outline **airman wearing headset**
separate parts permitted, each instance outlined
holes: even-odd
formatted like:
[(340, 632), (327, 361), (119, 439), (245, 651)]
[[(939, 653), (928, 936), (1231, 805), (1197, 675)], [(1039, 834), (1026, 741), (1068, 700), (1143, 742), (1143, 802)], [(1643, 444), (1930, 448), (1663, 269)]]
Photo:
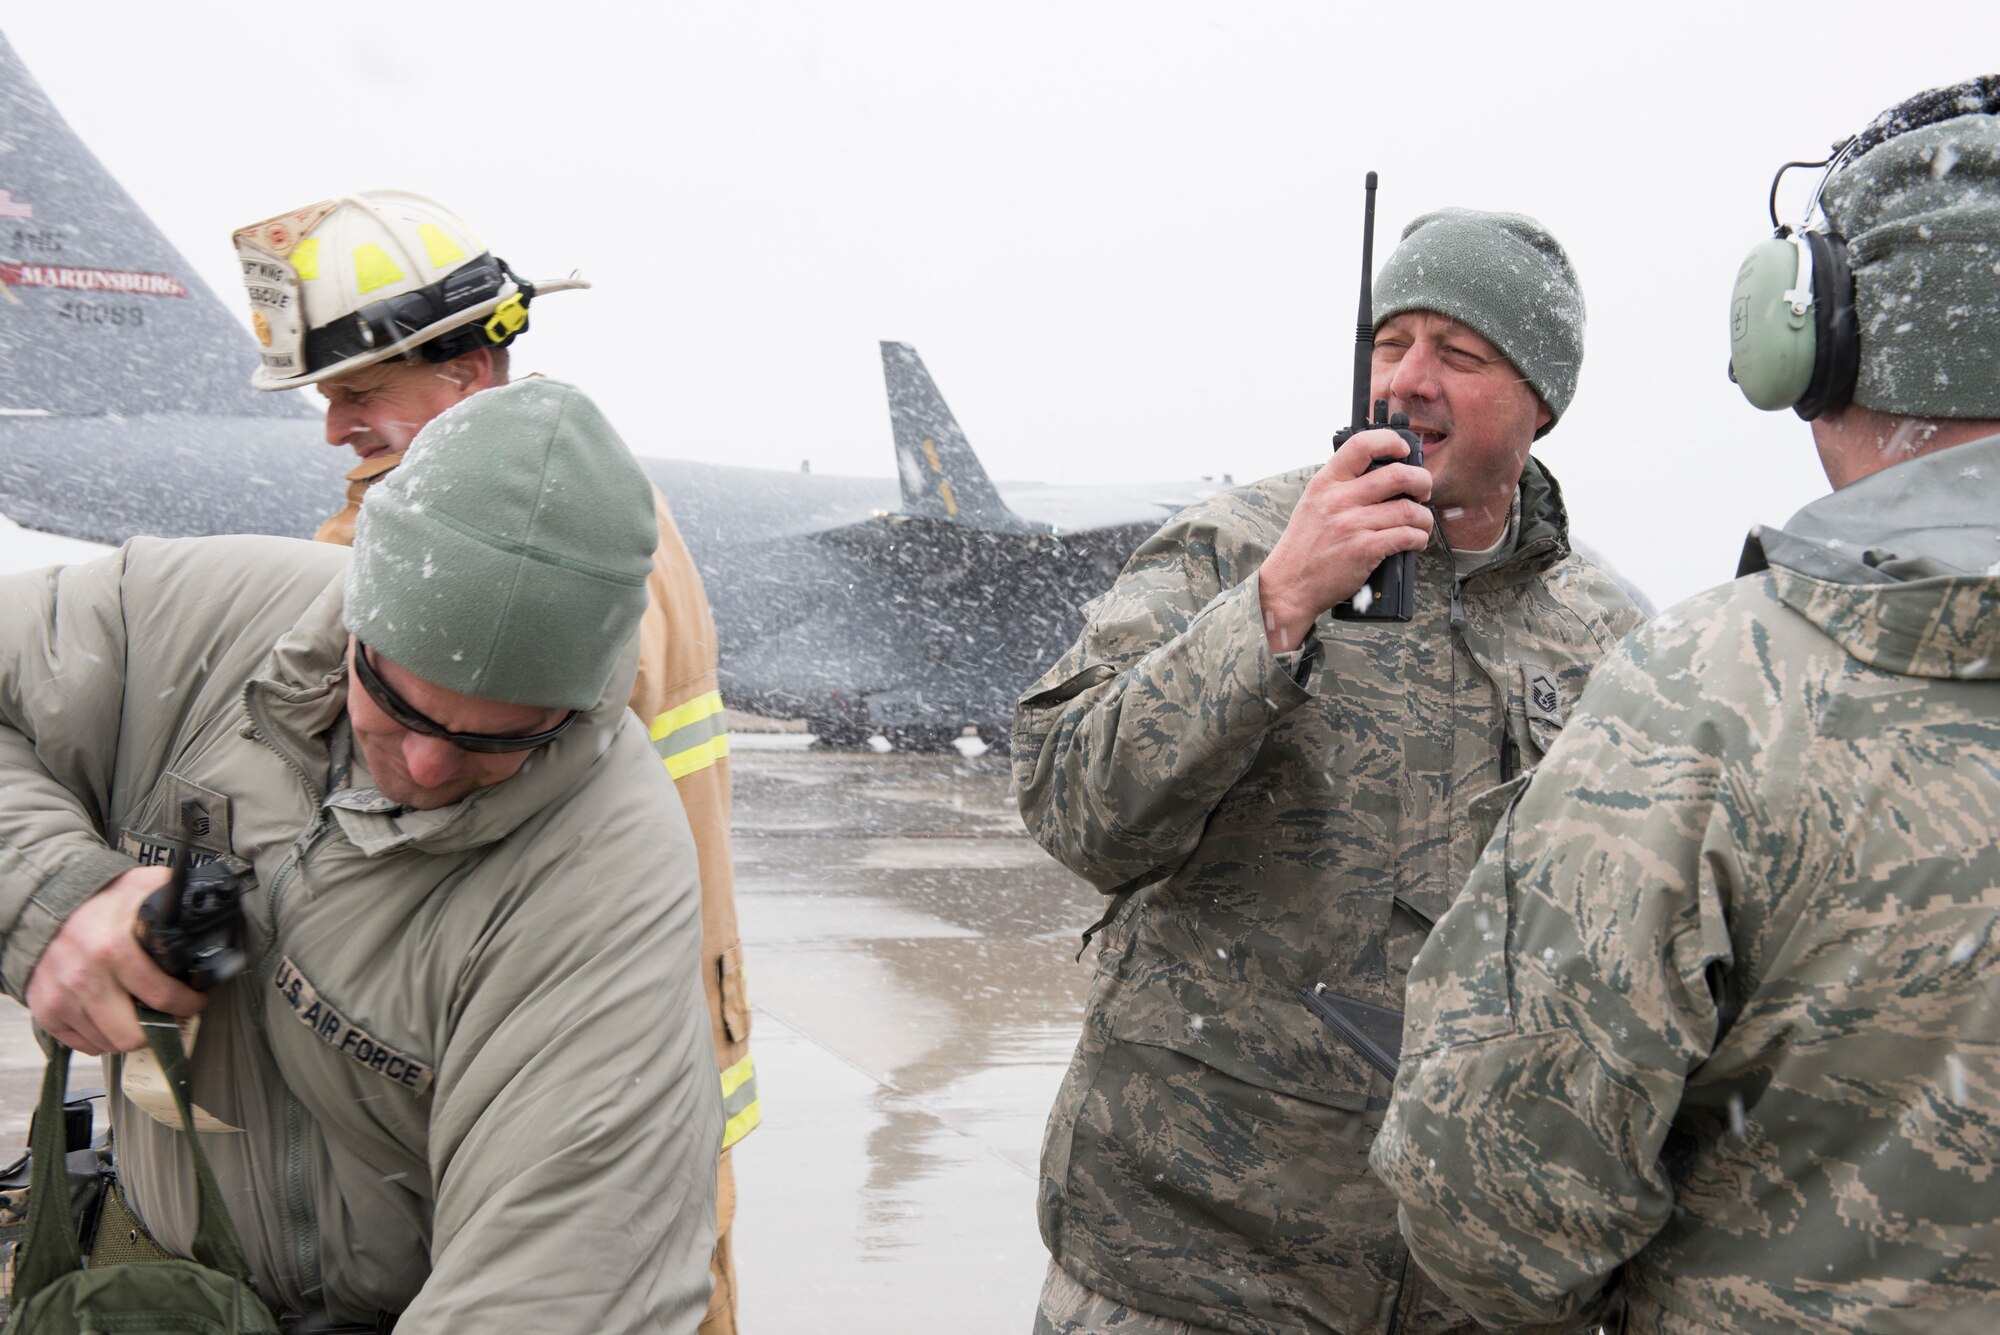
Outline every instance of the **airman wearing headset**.
[(1749, 540), (1739, 579), (1662, 613), (1602, 663), (1533, 780), (1517, 780), (1484, 856), (1411, 970), (1401, 1070), (1371, 1161), (1401, 1200), (1401, 1226), (1423, 1268), (1482, 1322), (1497, 1328), (1623, 1318), (1626, 1331), (1992, 1331), (2000, 1281), (2000, 571), (2000, 75), (1918, 95), (1883, 114), (1821, 164), (1818, 225), (1781, 229), (1742, 265), (1731, 306), (1732, 373), (1753, 404), (1808, 419), (1833, 493)]

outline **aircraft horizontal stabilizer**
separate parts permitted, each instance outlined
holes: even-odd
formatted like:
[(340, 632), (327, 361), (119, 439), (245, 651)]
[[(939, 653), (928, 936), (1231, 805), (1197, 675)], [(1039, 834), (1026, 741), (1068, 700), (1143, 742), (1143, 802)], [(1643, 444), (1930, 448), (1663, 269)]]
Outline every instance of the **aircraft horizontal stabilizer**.
[(1034, 528), (1012, 512), (1002, 500), (915, 349), (905, 344), (883, 341), (881, 349), (905, 514), (998, 531), (1026, 532)]

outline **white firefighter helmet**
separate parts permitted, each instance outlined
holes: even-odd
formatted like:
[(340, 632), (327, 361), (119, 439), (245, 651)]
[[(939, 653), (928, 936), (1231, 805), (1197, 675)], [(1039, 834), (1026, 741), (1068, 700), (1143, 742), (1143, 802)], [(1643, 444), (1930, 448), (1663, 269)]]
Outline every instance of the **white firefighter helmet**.
[(420, 194), (382, 189), (358, 193), (283, 214), (234, 232), (263, 362), (252, 378), (252, 386), (264, 391), (296, 388), (397, 356), (421, 355), (427, 361), (447, 361), (476, 347), (503, 347), (527, 327), (529, 303), (540, 294), (589, 286), (578, 278), (526, 283), (488, 251), (459, 217)]

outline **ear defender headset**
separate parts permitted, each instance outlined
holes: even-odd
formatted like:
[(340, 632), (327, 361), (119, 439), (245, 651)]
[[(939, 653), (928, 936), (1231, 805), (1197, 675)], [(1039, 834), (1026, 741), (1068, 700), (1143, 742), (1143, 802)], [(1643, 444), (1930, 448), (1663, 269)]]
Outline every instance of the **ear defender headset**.
[(1854, 308), (1854, 285), (1846, 240), (1838, 233), (1786, 226), (1777, 222), (1777, 191), (1785, 173), (1794, 167), (1827, 168), (1806, 212), (1809, 220), (1828, 179), (1852, 154), (1858, 140), (1850, 137), (1821, 162), (1789, 162), (1780, 167), (1771, 185), (1770, 208), (1775, 235), (1752, 250), (1738, 270), (1732, 295), (1730, 376), (1754, 406), (1770, 412), (1790, 407), (1805, 421), (1843, 408), (1851, 401), (1860, 362)]
[[(1926, 91), (1879, 115), (1864, 131), (1836, 145), (1824, 161), (1784, 163), (1773, 178), (1768, 205), (1775, 234), (1750, 252), (1738, 270), (1732, 295), (1730, 377), (1753, 405), (1768, 412), (1790, 408), (1807, 421), (1846, 407), (1852, 400), (1861, 359), (1855, 308), (1855, 287), (1847, 240), (1837, 232), (1808, 226), (1829, 180), (1846, 164), (1900, 134), (1953, 117), (2000, 111), (2000, 76), (1985, 75), (1951, 87)], [(1786, 171), (1795, 168), (1825, 168), (1798, 229), (1777, 222), (1777, 191)]]

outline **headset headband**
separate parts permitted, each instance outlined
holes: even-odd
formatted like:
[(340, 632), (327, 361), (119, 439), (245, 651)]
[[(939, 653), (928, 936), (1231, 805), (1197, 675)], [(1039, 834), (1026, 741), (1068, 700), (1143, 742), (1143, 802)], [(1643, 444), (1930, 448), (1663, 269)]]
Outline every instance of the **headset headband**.
[(1852, 156), (1859, 156), (1904, 133), (1945, 120), (1971, 114), (2000, 114), (2000, 74), (1976, 76), (1952, 87), (1924, 91), (1881, 113), (1854, 137)]
[(1858, 133), (1834, 144), (1825, 160), (1787, 162), (1779, 167), (1771, 185), (1768, 208), (1776, 235), (1786, 236), (1793, 230), (1778, 221), (1777, 194), (1783, 175), (1792, 168), (1826, 168), (1802, 216), (1799, 231), (1807, 227), (1830, 178), (1849, 162), (1903, 134), (1943, 121), (1973, 114), (2000, 114), (2000, 75), (1981, 75), (1953, 86), (1921, 92), (1879, 114)]

